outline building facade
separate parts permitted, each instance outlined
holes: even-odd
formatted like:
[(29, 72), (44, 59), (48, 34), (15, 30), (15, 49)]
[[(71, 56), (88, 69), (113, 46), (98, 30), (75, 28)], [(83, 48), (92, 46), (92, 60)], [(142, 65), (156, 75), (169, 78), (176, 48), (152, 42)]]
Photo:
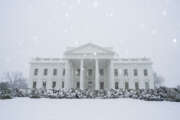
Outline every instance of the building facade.
[(94, 90), (105, 89), (112, 89), (110, 88), (117, 89), (154, 89), (154, 84), (152, 64), (151, 60), (147, 58), (121, 58), (117, 57), (117, 53), (116, 53), (109, 48), (101, 47), (91, 43), (89, 43), (76, 48), (68, 48), (64, 53), (63, 58), (37, 58), (33, 59), (30, 63), (30, 78), (29, 87), (39, 89), (60, 89), (65, 88), (70, 89), (68, 88), (90, 89)]

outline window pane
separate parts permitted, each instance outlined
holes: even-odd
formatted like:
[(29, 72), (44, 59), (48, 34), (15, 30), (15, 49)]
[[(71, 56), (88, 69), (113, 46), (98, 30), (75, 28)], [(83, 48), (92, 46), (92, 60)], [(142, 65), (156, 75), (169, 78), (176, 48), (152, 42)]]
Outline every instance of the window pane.
[(104, 82), (100, 82), (100, 89), (104, 89)]
[(144, 69), (144, 76), (148, 76), (148, 70), (146, 69)]
[(33, 88), (36, 88), (36, 82), (34, 80), (33, 84)]
[(129, 89), (129, 85), (128, 82), (125, 82), (125, 89), (128, 90)]
[(126, 68), (124, 71), (124, 76), (128, 76), (128, 70)]
[(76, 88), (79, 89), (80, 87), (80, 82), (77, 82), (76, 84)]
[(53, 69), (53, 75), (56, 76), (57, 74), (57, 69)]
[(134, 69), (134, 76), (138, 76), (138, 72), (137, 69)]
[(34, 69), (34, 74), (35, 76), (38, 75), (38, 69), (36, 69), (38, 68)]
[(48, 73), (48, 69), (44, 69), (44, 75), (46, 76)]
[(62, 81), (62, 88), (64, 88), (64, 81)]
[(118, 69), (114, 69), (114, 76), (118, 76)]
[(64, 68), (63, 70), (63, 74), (62, 72), (63, 76), (65, 76), (66, 72)]
[(100, 71), (100, 76), (104, 76), (104, 69), (100, 69), (100, 70), (99, 73)]
[(115, 89), (119, 89), (119, 85), (118, 82), (115, 82)]
[(146, 90), (149, 89), (149, 82), (145, 82), (145, 88)]
[(43, 82), (43, 88), (46, 89), (46, 82)]
[(54, 81), (53, 81), (52, 86), (53, 90), (56, 86), (56, 82)]
[(139, 83), (137, 82), (135, 82), (135, 89), (138, 90), (139, 88)]

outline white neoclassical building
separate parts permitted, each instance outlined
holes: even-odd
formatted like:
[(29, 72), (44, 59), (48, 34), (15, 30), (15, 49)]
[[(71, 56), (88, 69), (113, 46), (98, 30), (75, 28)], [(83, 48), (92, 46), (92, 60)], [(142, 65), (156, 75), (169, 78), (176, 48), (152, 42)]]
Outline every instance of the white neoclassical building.
[(91, 43), (90, 43), (74, 48), (68, 48), (65, 52), (63, 58), (37, 58), (33, 59), (30, 63), (30, 79), (29, 86), (30, 88), (45, 89), (52, 89), (71, 88), (90, 89), (94, 90), (103, 89), (112, 89), (110, 88), (117, 89), (153, 89), (154, 87), (153, 71), (152, 66), (152, 61), (147, 58), (118, 58), (116, 53), (110, 48), (105, 47), (101, 47)]

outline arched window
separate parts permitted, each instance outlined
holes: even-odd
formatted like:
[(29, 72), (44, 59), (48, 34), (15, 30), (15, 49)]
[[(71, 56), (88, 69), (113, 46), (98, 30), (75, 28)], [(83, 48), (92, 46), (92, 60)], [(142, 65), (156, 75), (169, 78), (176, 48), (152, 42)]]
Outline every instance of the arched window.
[(125, 89), (128, 90), (129, 88), (129, 83), (127, 82), (125, 82)]
[(104, 82), (100, 82), (100, 89), (104, 89)]
[(62, 74), (64, 77), (66, 73), (65, 69), (64, 68)]
[(139, 88), (139, 83), (137, 82), (135, 82), (135, 89), (138, 90)]
[(56, 76), (57, 74), (57, 69), (53, 69), (53, 75)]
[(38, 68), (34, 69), (34, 75), (37, 76), (38, 74), (38, 69), (36, 69)]
[(62, 88), (64, 88), (64, 81), (62, 81)]
[(76, 88), (79, 89), (80, 87), (80, 82), (77, 82), (76, 84)]
[(47, 76), (48, 74), (48, 69), (44, 69), (44, 76)]
[(56, 81), (53, 81), (52, 84), (52, 85), (53, 90), (56, 86)]
[(43, 88), (46, 89), (46, 81), (43, 81), (42, 85), (43, 83)]
[(138, 70), (136, 69), (134, 69), (134, 76), (138, 76)]
[(148, 90), (149, 88), (149, 82), (145, 82), (145, 89)]
[(117, 78), (118, 74), (118, 69), (114, 69), (114, 76), (116, 76)]
[(144, 76), (148, 76), (148, 70), (146, 69), (144, 69)]
[(37, 85), (36, 81), (33, 81), (33, 87), (35, 90)]
[(128, 69), (124, 69), (124, 76), (128, 76)]
[(119, 83), (117, 82), (115, 82), (115, 89), (119, 89)]

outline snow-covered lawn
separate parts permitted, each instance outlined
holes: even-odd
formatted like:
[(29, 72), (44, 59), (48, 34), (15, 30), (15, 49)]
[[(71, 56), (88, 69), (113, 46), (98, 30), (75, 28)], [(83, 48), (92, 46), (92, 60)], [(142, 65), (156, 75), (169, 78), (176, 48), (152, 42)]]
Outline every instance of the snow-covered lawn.
[(71, 119), (78, 120), (180, 120), (180, 103), (172, 102), (151, 102), (138, 100), (128, 99), (72, 99), (47, 99), (43, 98), (39, 99), (21, 98), (16, 98), (9, 100), (0, 100), (0, 120), (73, 120)]

